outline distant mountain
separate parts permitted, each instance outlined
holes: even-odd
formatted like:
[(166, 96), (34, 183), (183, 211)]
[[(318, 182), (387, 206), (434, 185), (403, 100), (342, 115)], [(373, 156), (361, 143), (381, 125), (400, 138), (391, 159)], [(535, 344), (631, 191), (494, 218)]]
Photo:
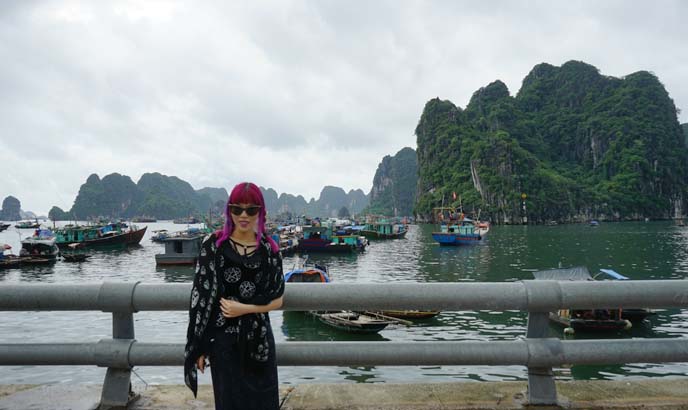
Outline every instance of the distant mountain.
[(16, 198), (12, 196), (9, 196), (4, 199), (2, 204), (2, 208), (0, 208), (0, 221), (4, 220), (5, 221), (30, 220), (37, 219), (45, 219), (45, 216), (41, 215), (37, 215), (33, 212), (29, 211), (24, 211), (21, 209), (21, 205), (20, 201)]
[(413, 214), (418, 179), (417, 174), (418, 167), (416, 151), (411, 148), (405, 147), (392, 157), (388, 155), (384, 157), (378, 167), (373, 180), (373, 186), (369, 195), (370, 203), (366, 211), (370, 213), (391, 216), (408, 216)]
[(311, 199), (308, 203), (302, 195), (296, 196), (284, 193), (278, 196), (275, 190), (261, 187), (266, 203), (267, 210), (271, 215), (290, 214), (294, 216), (299, 215), (305, 215), (313, 217), (317, 216), (326, 218), (331, 217), (336, 217), (338, 212), (342, 207), (346, 207), (349, 212), (354, 214), (359, 213), (368, 205), (368, 197), (361, 189), (351, 190), (347, 193), (340, 187), (326, 186), (322, 190), (318, 199)]
[[(96, 174), (90, 175), (81, 187), (70, 211), (64, 211), (58, 207), (53, 207), (49, 214), (52, 220), (82, 220), (99, 217), (116, 218), (131, 218), (137, 216), (145, 216), (160, 219), (172, 219), (192, 216), (205, 216), (211, 210), (216, 214), (222, 212), (228, 197), (227, 189), (208, 187), (196, 190), (187, 182), (177, 177), (153, 173), (144, 174), (136, 184), (127, 176), (114, 173), (101, 178)], [(348, 194), (338, 187), (325, 187), (317, 201), (313, 199), (308, 203), (302, 196), (295, 196), (284, 193), (278, 196), (276, 190), (261, 187), (269, 214), (274, 215), (289, 213), (293, 215), (324, 216), (322, 217), (336, 216), (336, 212), (345, 205), (350, 212), (359, 213), (368, 203), (367, 197), (362, 190), (351, 190)]]
[(4, 199), (2, 203), (2, 207), (0, 210), (0, 220), (7, 221), (15, 221), (21, 219), (21, 205), (20, 201), (16, 198), (12, 196), (9, 196)]
[(443, 204), (462, 205), (466, 211), (482, 210), (482, 216), (497, 223), (520, 223), (523, 215), (522, 194), (525, 194), (528, 220), (532, 222), (558, 221), (581, 221), (591, 218), (614, 220), (661, 219), (684, 215), (688, 196), (688, 153), (684, 126), (679, 125), (676, 106), (659, 79), (651, 72), (641, 71), (619, 78), (601, 75), (596, 67), (579, 61), (570, 61), (559, 67), (544, 63), (536, 65), (525, 78), (516, 96), (511, 96), (505, 84), (498, 80), (476, 91), (464, 111), (451, 102), (437, 98), (427, 102), (416, 128), (419, 175), (416, 211), (420, 219), (429, 218), (433, 208)]

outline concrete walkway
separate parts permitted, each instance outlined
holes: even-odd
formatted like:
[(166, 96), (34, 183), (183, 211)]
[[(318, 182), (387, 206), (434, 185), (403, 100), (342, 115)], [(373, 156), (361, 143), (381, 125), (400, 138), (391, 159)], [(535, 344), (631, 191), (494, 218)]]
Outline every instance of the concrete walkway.
[[(524, 409), (526, 382), (458, 382), (433, 384), (308, 384), (293, 386), (281, 386), (282, 410), (361, 410), (384, 409), (404, 410), (429, 409), (462, 409)], [(561, 408), (572, 409), (688, 409), (688, 378), (657, 378), (637, 381), (583, 381), (557, 382)], [(91, 410), (96, 407), (100, 397), (100, 385), (0, 385), (0, 410), (28, 409), (55, 410)], [(132, 410), (166, 410), (213, 409), (212, 388), (208, 385), (200, 385), (199, 396), (195, 400), (186, 386), (170, 385), (156, 385), (145, 388), (138, 386), (134, 387), (141, 397), (128, 407)]]

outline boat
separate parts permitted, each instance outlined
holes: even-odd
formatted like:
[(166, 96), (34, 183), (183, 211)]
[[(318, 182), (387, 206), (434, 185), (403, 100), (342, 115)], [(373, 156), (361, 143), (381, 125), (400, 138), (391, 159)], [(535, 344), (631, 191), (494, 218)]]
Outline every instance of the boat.
[(161, 229), (163, 230), (157, 230), (152, 232), (155, 233), (151, 236), (150, 240), (154, 242), (161, 243), (170, 236), (170, 233), (165, 229)]
[[(399, 319), (386, 316), (380, 313), (374, 312), (334, 311), (309, 311), (308, 314), (314, 316), (322, 323), (340, 330), (355, 333), (362, 333), (367, 334), (379, 332), (391, 324), (411, 324), (409, 322)], [(327, 267), (316, 264), (309, 266), (307, 258), (300, 268), (293, 269), (285, 273), (285, 282), (290, 283), (329, 283), (331, 280), (328, 272)]]
[(138, 229), (135, 225), (125, 230), (120, 223), (111, 223), (104, 225), (89, 225), (83, 226), (75, 225), (71, 225), (60, 228), (55, 231), (56, 241), (57, 246), (63, 249), (67, 248), (70, 244), (81, 243), (90, 248), (101, 247), (123, 247), (139, 244), (146, 232), (147, 226)]
[(198, 257), (204, 234), (199, 230), (197, 234), (193, 235), (186, 235), (172, 236), (161, 240), (160, 242), (165, 244), (165, 253), (155, 255), (156, 265), (194, 265)]
[(91, 254), (86, 252), (85, 251), (86, 246), (82, 243), (69, 244), (68, 249), (63, 250), (60, 254), (65, 262), (82, 262), (91, 257)]
[(327, 311), (323, 312), (309, 312), (317, 317), (320, 322), (337, 329), (352, 333), (365, 334), (376, 333), (384, 329), (389, 325), (398, 323), (398, 319), (394, 320), (389, 320), (390, 318), (382, 318), (381, 315), (368, 312), (338, 311), (334, 312)]
[(173, 222), (175, 224), (196, 224), (201, 222), (198, 218), (191, 216), (192, 217), (174, 219)]
[(477, 244), (482, 242), (487, 237), (490, 227), (488, 222), (478, 220), (474, 220), (466, 216), (461, 209), (457, 209), (452, 207), (439, 207), (433, 209), (433, 215), (437, 216), (436, 222), (439, 222), (439, 231), (432, 232), (433, 239), (441, 245), (455, 246)]
[[(556, 312), (550, 312), (549, 317), (551, 321), (565, 327), (565, 333), (573, 333), (577, 331), (618, 331), (631, 329), (634, 322), (640, 322), (655, 313), (647, 309), (630, 309), (612, 308), (610, 309), (561, 309)], [(586, 267), (575, 267), (563, 269), (553, 269), (534, 272), (535, 280), (580, 281), (594, 281), (603, 276), (613, 280), (628, 280), (628, 278), (610, 269), (601, 269), (596, 275), (592, 276)]]
[(591, 220), (589, 223), (590, 226), (595, 227), (599, 226), (599, 222), (596, 220)]
[(477, 244), (484, 240), (489, 229), (489, 225), (485, 223), (478, 224), (469, 218), (465, 217), (459, 221), (448, 224), (440, 224), (440, 230), (432, 233), (433, 239), (441, 245), (448, 245), (453, 246)]
[(33, 235), (24, 239), (21, 241), (22, 247), (20, 251), (20, 257), (22, 264), (48, 264), (56, 262), (58, 256), (60, 252), (58, 247), (56, 244), (56, 238), (53, 232), (48, 229), (36, 229)]
[(147, 217), (141, 216), (143, 217), (134, 217), (132, 220), (132, 222), (137, 223), (152, 223), (157, 222), (157, 219), (155, 218)]
[(21, 258), (13, 254), (5, 254), (5, 252), (10, 250), (13, 248), (7, 244), (2, 244), (0, 247), (0, 269), (6, 269), (18, 267), (21, 265)]
[(360, 233), (368, 239), (396, 239), (403, 238), (406, 234), (408, 230), (406, 225), (402, 224), (388, 222), (386, 219), (382, 219), (370, 223), (366, 223)]
[(274, 229), (275, 233), (271, 235), (272, 239), (277, 243), (281, 254), (284, 256), (293, 254), (298, 248), (300, 237), (300, 233), (295, 225), (288, 226), (279, 226)]
[(35, 222), (33, 221), (19, 221), (15, 226), (15, 228), (22, 229), (36, 229), (40, 228), (40, 224), (36, 218)]
[(309, 266), (306, 259), (299, 268), (295, 268), (285, 273), (285, 282), (290, 283), (328, 283), (331, 281), (328, 273), (327, 267), (316, 264)]
[(12, 225), (10, 224), (0, 223), (0, 232), (4, 231), (10, 227)]
[(303, 238), (299, 240), (297, 248), (298, 252), (313, 252), (336, 253), (350, 253), (364, 250), (367, 243), (365, 237), (353, 234), (335, 235), (333, 232), (332, 225), (325, 225), (317, 226), (303, 226)]
[(386, 310), (381, 312), (383, 314), (387, 316), (402, 319), (428, 319), (437, 316), (441, 311), (432, 311), (410, 310)]

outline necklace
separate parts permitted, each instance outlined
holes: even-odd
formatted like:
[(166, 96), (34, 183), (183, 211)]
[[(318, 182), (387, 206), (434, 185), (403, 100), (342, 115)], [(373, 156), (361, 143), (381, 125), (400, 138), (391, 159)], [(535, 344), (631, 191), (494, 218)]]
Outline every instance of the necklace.
[(253, 249), (250, 253), (248, 250), (252, 248), (256, 248), (256, 244), (255, 243), (249, 244), (244, 244), (237, 241), (230, 237), (229, 239), (232, 244), (234, 249), (237, 253), (238, 254), (242, 254), (238, 251), (240, 246), (243, 250), (243, 256), (246, 256), (255, 252), (256, 249)]

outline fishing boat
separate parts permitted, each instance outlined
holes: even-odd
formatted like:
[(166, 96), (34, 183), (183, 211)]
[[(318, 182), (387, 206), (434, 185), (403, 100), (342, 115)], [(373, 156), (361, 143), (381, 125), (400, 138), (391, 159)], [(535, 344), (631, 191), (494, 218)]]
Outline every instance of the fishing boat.
[(489, 223), (482, 221), (472, 219), (466, 216), (461, 209), (457, 209), (452, 207), (441, 207), (433, 209), (433, 215), (436, 215), (436, 222), (439, 223), (439, 230), (432, 233), (433, 239), (441, 245), (457, 246), (477, 244), (483, 242), (490, 228)]
[(57, 246), (62, 249), (67, 248), (70, 244), (81, 243), (90, 248), (101, 247), (124, 247), (139, 244), (146, 232), (147, 226), (139, 229), (135, 226), (126, 229), (119, 223), (112, 223), (104, 225), (87, 225), (85, 226), (73, 225), (66, 226), (55, 231), (56, 241)]
[(132, 220), (132, 222), (139, 223), (152, 223), (157, 222), (157, 219), (155, 218), (141, 216), (139, 217), (134, 217)]
[[(611, 331), (628, 330), (633, 326), (633, 322), (640, 322), (655, 313), (647, 309), (629, 309), (614, 308), (610, 309), (562, 309), (555, 312), (550, 312), (549, 317), (551, 321), (565, 327), (565, 333), (573, 333), (577, 331)], [(554, 269), (534, 272), (535, 280), (580, 281), (594, 281), (601, 277), (605, 277), (612, 280), (628, 280), (628, 278), (610, 269), (601, 269), (596, 275), (592, 276), (586, 267), (575, 267), (564, 269)]]
[(15, 226), (15, 228), (22, 229), (36, 229), (40, 228), (40, 224), (36, 218), (35, 222), (33, 221), (19, 221)]
[(55, 262), (60, 252), (56, 244), (56, 239), (54, 233), (48, 229), (36, 229), (33, 235), (24, 239), (21, 241), (22, 247), (20, 251), (20, 256), (22, 264), (49, 264)]
[(298, 252), (313, 252), (336, 253), (351, 253), (355, 251), (361, 251), (365, 249), (367, 242), (364, 237), (354, 234), (334, 235), (332, 225), (324, 225), (322, 226), (303, 226), (303, 237), (299, 241), (297, 248)]
[(365, 224), (362, 230), (360, 231), (362, 235), (369, 239), (396, 239), (403, 238), (406, 234), (408, 230), (406, 225), (402, 224), (388, 222), (386, 219), (381, 219), (377, 221)]
[(161, 229), (163, 230), (159, 230), (153, 231), (153, 234), (150, 239), (153, 242), (161, 243), (170, 236), (170, 233), (165, 229)]
[(196, 224), (201, 222), (198, 218), (191, 216), (187, 218), (182, 218), (174, 219), (173, 222), (175, 224)]
[(278, 226), (274, 228), (274, 232), (271, 236), (272, 238), (278, 245), (280, 252), (283, 256), (293, 254), (298, 248), (300, 237), (300, 232), (295, 225), (291, 225), (287, 226)]
[(453, 246), (477, 244), (484, 240), (489, 230), (489, 225), (483, 222), (479, 224), (464, 216), (461, 220), (448, 224), (440, 224), (440, 230), (432, 233), (433, 239), (441, 245), (448, 245)]

